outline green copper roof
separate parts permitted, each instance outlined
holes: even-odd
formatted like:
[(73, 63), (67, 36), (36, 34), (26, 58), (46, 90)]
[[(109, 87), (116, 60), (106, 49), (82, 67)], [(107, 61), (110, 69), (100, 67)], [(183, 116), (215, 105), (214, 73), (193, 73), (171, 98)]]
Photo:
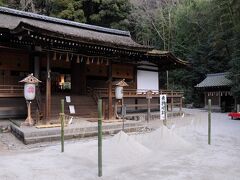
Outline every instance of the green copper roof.
[(207, 74), (207, 77), (201, 82), (194, 87), (200, 88), (205, 87), (211, 87), (226, 86), (230, 86), (232, 84), (231, 80), (227, 79), (227, 77), (228, 73), (218, 73), (214, 74)]

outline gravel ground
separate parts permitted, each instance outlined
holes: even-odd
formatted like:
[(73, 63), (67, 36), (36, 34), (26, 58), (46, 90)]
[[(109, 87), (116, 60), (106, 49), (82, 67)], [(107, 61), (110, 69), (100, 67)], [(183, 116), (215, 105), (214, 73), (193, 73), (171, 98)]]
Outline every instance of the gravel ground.
[[(145, 130), (154, 129), (158, 130), (147, 133), (139, 132), (132, 135), (127, 135), (124, 133), (119, 133), (112, 138), (106, 137), (103, 142), (103, 177), (99, 179), (110, 180), (156, 180), (160, 179), (173, 180), (217, 180), (222, 179), (231, 180), (240, 179), (240, 159), (239, 155), (240, 149), (240, 120), (231, 120), (226, 113), (212, 113), (212, 141), (210, 146), (207, 142), (208, 138), (207, 133), (207, 112), (202, 110), (190, 109), (185, 111), (190, 115), (167, 120), (167, 129), (160, 121), (152, 121)], [(67, 141), (65, 147), (65, 152), (61, 154), (59, 142), (55, 142), (46, 144), (24, 145), (9, 133), (1, 133), (1, 144), (4, 148), (0, 152), (0, 180), (50, 180), (54, 179), (59, 180), (93, 180), (97, 179), (97, 138)]]

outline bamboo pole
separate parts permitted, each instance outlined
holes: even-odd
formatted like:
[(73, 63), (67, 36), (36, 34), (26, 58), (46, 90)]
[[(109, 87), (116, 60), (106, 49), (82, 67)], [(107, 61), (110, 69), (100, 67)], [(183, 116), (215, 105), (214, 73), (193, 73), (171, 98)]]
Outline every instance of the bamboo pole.
[(211, 99), (208, 99), (208, 143), (210, 146), (211, 142)]
[(101, 177), (102, 175), (102, 99), (99, 99), (98, 102), (98, 176)]
[(61, 99), (61, 111), (60, 115), (61, 119), (61, 152), (64, 152), (64, 120), (65, 122), (64, 113), (64, 99)]

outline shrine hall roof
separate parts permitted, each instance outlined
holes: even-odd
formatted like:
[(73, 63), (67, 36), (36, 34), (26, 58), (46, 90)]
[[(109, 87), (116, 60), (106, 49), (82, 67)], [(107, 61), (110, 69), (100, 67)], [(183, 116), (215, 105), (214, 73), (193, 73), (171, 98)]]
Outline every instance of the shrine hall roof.
[(190, 67), (189, 63), (180, 59), (176, 57), (170, 52), (157, 50), (152, 47), (146, 46), (139, 44), (133, 40), (131, 36), (129, 31), (125, 31), (81, 23), (43, 15), (27, 12), (17, 10), (4, 7), (0, 7), (0, 32), (6, 33), (9, 37), (21, 39), (22, 38), (30, 39), (33, 41), (37, 41), (36, 38), (41, 38), (41, 42), (50, 39), (44, 37), (50, 37), (51, 39), (56, 41), (60, 39), (62, 44), (63, 44), (65, 39), (70, 44), (76, 43), (83, 44), (93, 47), (100, 46), (104, 48), (117, 49), (124, 50), (120, 53), (126, 53), (125, 51), (131, 55), (132, 52), (139, 53), (143, 57), (149, 60), (155, 61), (153, 62), (159, 65), (159, 67), (167, 69), (167, 68), (172, 69), (179, 67)]
[(211, 87), (217, 87), (230, 86), (232, 83), (230, 79), (229, 81), (228, 77), (227, 79), (228, 73), (224, 72), (226, 73), (219, 73), (211, 74), (207, 74), (207, 77), (201, 82), (194, 87), (200, 88)]
[(129, 31), (125, 31), (92, 25), (62, 19), (28, 12), (21, 11), (4, 7), (0, 7), (0, 28), (5, 28), (11, 30), (20, 29), (24, 29), (30, 31), (34, 29), (42, 32), (46, 34), (53, 33), (55, 33), (62, 36), (62, 38), (66, 38), (83, 42), (100, 44), (109, 46), (134, 50), (135, 49), (140, 51), (142, 50), (146, 51), (148, 49), (152, 49), (152, 48), (141, 45), (137, 43), (132, 39)]

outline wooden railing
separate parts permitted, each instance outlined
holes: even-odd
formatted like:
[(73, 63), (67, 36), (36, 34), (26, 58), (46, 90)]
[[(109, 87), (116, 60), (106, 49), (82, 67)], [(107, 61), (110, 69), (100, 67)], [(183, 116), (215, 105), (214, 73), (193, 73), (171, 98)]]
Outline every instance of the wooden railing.
[[(183, 97), (184, 92), (183, 91), (175, 90), (152, 90), (152, 97), (159, 97), (160, 94), (166, 94), (168, 98), (169, 97), (174, 97), (178, 98)], [(147, 90), (141, 89), (123, 89), (124, 97), (133, 97), (131, 98), (138, 97), (146, 97), (146, 94)], [(91, 95), (93, 95), (96, 99), (97, 97), (102, 98), (107, 98), (108, 96), (108, 89), (106, 88), (93, 88), (95, 89), (91, 89)], [(113, 88), (112, 93), (112, 97), (115, 97), (115, 91)], [(88, 89), (90, 90), (90, 88)]]
[[(184, 93), (183, 91), (175, 90), (152, 90), (152, 97), (155, 98), (159, 98), (160, 93), (161, 94), (166, 94), (167, 96), (167, 107), (168, 111), (173, 111), (174, 106), (175, 107), (179, 108), (179, 112), (183, 111), (182, 110), (182, 103)], [(109, 113), (107, 108), (108, 104), (108, 98), (109, 94), (107, 88), (92, 88), (88, 87), (87, 90), (88, 93), (95, 101), (97, 103), (98, 98), (103, 98), (103, 114), (105, 119), (110, 115), (106, 115)], [(147, 90), (140, 89), (136, 90), (137, 89), (123, 89), (123, 93), (124, 93), (123, 97), (126, 98), (133, 98), (135, 99), (142, 98), (146, 99), (147, 94)], [(136, 103), (136, 100), (134, 104), (125, 104), (123, 105), (127, 107), (127, 109), (140, 110), (145, 110), (149, 107), (147, 103), (141, 104), (143, 103)], [(117, 101), (116, 100), (114, 104), (113, 102), (113, 109), (115, 116), (118, 117), (118, 113), (119, 108), (122, 108), (122, 105), (117, 103)], [(150, 109), (158, 109), (161, 105), (155, 101), (154, 103), (150, 103)], [(113, 89), (112, 92), (112, 97), (115, 98), (115, 89)]]
[(23, 97), (23, 86), (19, 85), (0, 85), (0, 97)]

